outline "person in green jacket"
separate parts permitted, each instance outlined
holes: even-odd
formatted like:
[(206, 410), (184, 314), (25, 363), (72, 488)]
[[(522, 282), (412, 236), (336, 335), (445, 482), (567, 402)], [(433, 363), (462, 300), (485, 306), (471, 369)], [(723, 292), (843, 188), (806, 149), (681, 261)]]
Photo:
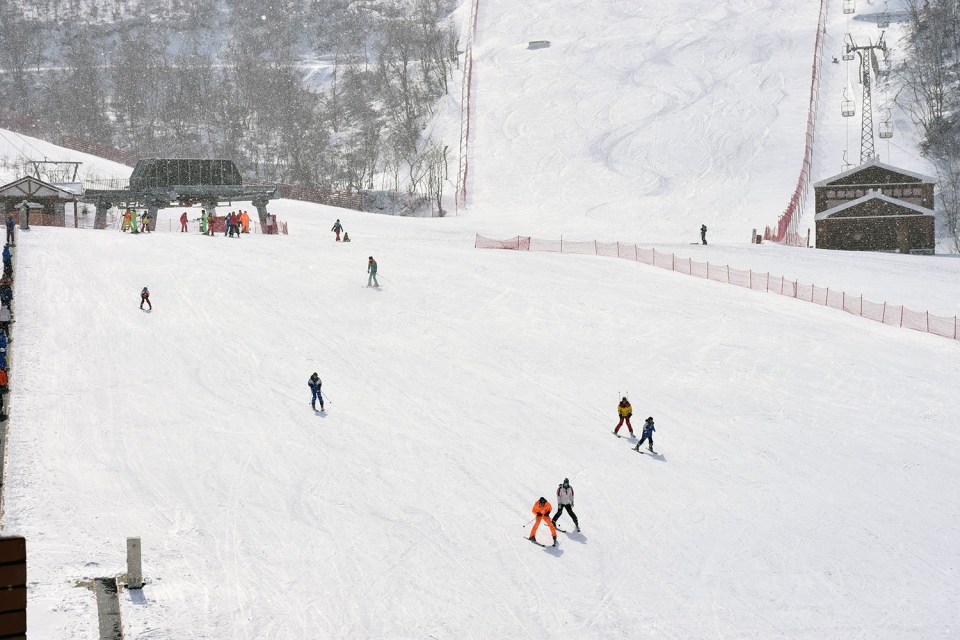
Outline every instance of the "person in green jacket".
[(376, 276), (377, 272), (377, 263), (371, 255), (368, 260), (368, 287), (370, 287), (372, 282), (374, 287), (379, 287)]
[(205, 235), (207, 234), (208, 220), (206, 211), (202, 209), (200, 221), (201, 234)]
[(331, 231), (335, 232), (336, 236), (336, 241), (339, 242), (341, 241), (340, 234), (343, 229), (339, 219), (337, 219), (331, 230)]

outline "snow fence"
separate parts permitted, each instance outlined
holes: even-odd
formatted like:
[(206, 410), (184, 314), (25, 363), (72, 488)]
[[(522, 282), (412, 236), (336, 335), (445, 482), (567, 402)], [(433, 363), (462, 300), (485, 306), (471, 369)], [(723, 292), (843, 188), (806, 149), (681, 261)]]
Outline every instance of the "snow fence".
[(943, 317), (908, 309), (903, 306), (866, 300), (862, 295), (853, 295), (835, 289), (808, 284), (763, 272), (736, 269), (726, 265), (719, 265), (679, 257), (672, 253), (658, 252), (652, 248), (643, 248), (634, 244), (606, 243), (591, 241), (546, 240), (523, 236), (502, 240), (490, 239), (477, 234), (474, 247), (526, 251), (541, 251), (603, 256), (627, 259), (680, 273), (760, 291), (764, 291), (828, 307), (891, 326), (903, 327), (952, 339), (958, 339), (958, 317)]

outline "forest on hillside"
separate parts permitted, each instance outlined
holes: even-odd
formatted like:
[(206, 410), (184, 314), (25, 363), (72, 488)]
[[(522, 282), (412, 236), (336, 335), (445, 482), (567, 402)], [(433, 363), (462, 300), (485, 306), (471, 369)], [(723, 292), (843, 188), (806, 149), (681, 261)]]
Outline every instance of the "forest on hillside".
[(438, 202), (448, 164), (447, 141), (426, 138), (425, 126), (449, 88), (457, 63), (458, 34), (451, 17), (455, 0), (4, 0), (0, 5), (0, 90), (6, 99), (3, 109), (41, 120), (49, 134), (77, 137), (124, 150), (142, 157), (221, 157), (234, 159), (245, 175), (260, 179), (343, 190), (401, 190)]
[(936, 169), (940, 201), (944, 211), (945, 233), (951, 238), (956, 249), (960, 252), (960, 3), (956, 0), (907, 0), (909, 18), (905, 59), (899, 71), (900, 89), (897, 100), (911, 115), (923, 134), (922, 151)]

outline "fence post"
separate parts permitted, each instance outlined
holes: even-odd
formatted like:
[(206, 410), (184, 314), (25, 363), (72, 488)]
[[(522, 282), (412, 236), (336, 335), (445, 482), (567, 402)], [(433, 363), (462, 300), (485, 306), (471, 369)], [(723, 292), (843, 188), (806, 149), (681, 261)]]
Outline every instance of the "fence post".
[(594, 242), (595, 246), (595, 255), (598, 255), (597, 243), (596, 239)]
[(883, 305), (882, 313), (882, 317), (881, 322), (884, 323), (885, 321), (886, 302), (884, 302)]
[(901, 310), (899, 322), (899, 325), (902, 329), (903, 316), (904, 308), (902, 304), (900, 307)]
[(845, 292), (842, 292), (842, 309), (845, 310)]
[(792, 297), (797, 298), (798, 296), (798, 280), (795, 280), (794, 285), (794, 296)]
[(671, 254), (672, 256), (672, 271), (675, 271), (676, 263), (676, 256), (675, 254)]
[(862, 310), (863, 296), (861, 293), (860, 298), (860, 317), (862, 317)]
[(563, 253), (563, 238), (561, 233), (560, 242), (560, 252)]
[(752, 288), (752, 269), (751, 269), (749, 270), (748, 271), (748, 282), (749, 288), (753, 289)]
[(618, 240), (616, 244), (617, 248), (617, 257), (619, 258), (621, 257), (620, 252), (620, 248)]
[(929, 332), (929, 311), (927, 311), (926, 313), (925, 311), (926, 321), (926, 332), (930, 333)]
[(829, 292), (830, 290), (828, 286), (826, 289), (825, 304), (825, 306), (829, 306)]
[(770, 279), (770, 275), (768, 271), (766, 275), (767, 276), (766, 281), (766, 291), (770, 292), (769, 291)]
[(726, 283), (728, 284), (730, 283), (729, 272), (729, 265), (726, 265)]

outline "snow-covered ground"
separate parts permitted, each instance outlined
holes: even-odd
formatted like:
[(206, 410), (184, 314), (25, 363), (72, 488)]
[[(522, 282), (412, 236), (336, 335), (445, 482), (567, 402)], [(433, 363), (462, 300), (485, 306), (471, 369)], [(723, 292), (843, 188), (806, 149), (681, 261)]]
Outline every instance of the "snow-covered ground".
[[(126, 637), (144, 640), (338, 638), (696, 638), (887, 639), (956, 637), (960, 623), (960, 499), (960, 451), (954, 417), (960, 374), (960, 343), (868, 321), (822, 307), (619, 260), (588, 256), (473, 249), (474, 233), (634, 241), (701, 260), (767, 271), (945, 315), (958, 313), (960, 262), (953, 258), (824, 252), (744, 243), (749, 228), (773, 221), (796, 183), (817, 8), (754, 0), (734, 8), (686, 0), (669, 9), (605, 0), (568, 6), (483, 0), (477, 46), (478, 119), (471, 207), (456, 218), (406, 220), (279, 200), (270, 209), (290, 224), (290, 236), (229, 239), (174, 233), (142, 235), (35, 227), (18, 238), (15, 329), (2, 532), (28, 537), (31, 638), (97, 639), (94, 596), (77, 582), (125, 573), (125, 537), (142, 537), (146, 587), (120, 596)], [(542, 549), (525, 542), (531, 506), (567, 476), (575, 488), (582, 534), (560, 533), (560, 547)], [(654, 416), (658, 457), (638, 454), (611, 435), (618, 396), (628, 393), (636, 410), (634, 427)], [(318, 370), (329, 402), (325, 415), (312, 414), (306, 380)], [(643, 191), (642, 165), (675, 177), (659, 191)], [(380, 261), (381, 289), (364, 288), (368, 255)], [(716, 230), (715, 246), (690, 246), (703, 221)], [(340, 217), (354, 242), (336, 245), (329, 228)], [(137, 309), (144, 284), (152, 290), (153, 312)], [(550, 49), (525, 50), (533, 38), (554, 41)], [(538, 56), (538, 69), (515, 68), (525, 56)]]

